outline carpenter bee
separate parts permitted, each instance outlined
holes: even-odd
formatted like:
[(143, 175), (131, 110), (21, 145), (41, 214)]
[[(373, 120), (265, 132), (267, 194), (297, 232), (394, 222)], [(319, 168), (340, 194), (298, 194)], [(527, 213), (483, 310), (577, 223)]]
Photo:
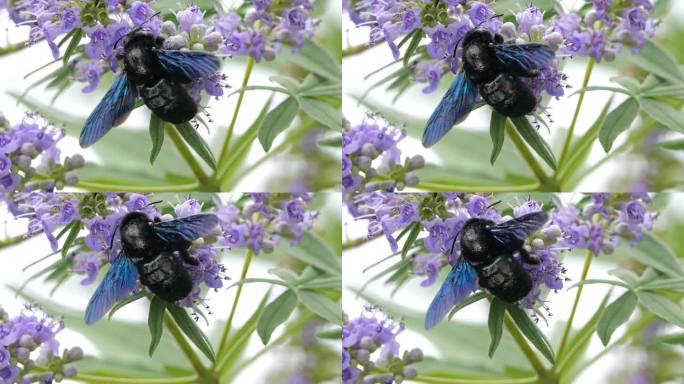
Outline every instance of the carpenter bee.
[(190, 121), (198, 112), (198, 105), (189, 94), (185, 85), (195, 80), (207, 77), (217, 72), (220, 66), (220, 59), (215, 55), (209, 52), (186, 50), (168, 50), (163, 48), (164, 39), (154, 36), (150, 31), (138, 29), (125, 36), (122, 59), (124, 64), (123, 72), (115, 78), (112, 86), (87, 119), (79, 139), (81, 147), (88, 147), (105, 135), (112, 127), (122, 122), (134, 108), (138, 96), (162, 120), (176, 124)]
[(187, 252), (191, 242), (211, 232), (218, 225), (218, 217), (213, 214), (199, 214), (164, 222), (150, 219), (145, 213), (137, 211), (128, 213), (122, 220), (119, 227), (122, 248), (88, 303), (85, 316), (85, 323), (91, 324), (101, 318), (116, 302), (125, 298), (136, 288), (138, 277), (140, 277), (140, 282), (161, 299), (172, 302), (185, 298), (192, 289), (191, 277), (181, 262), (197, 266), (199, 262)]
[(554, 58), (554, 53), (547, 45), (538, 43), (518, 44), (504, 44), (504, 38), (499, 34), (492, 35), (485, 27), (477, 27), (467, 32), (463, 38), (462, 55), (463, 70), (459, 73), (429, 119), (421, 141), (425, 147), (433, 146), (455, 125), (464, 120), (477, 102), (479, 93), (483, 100), (504, 116), (513, 117), (523, 116), (532, 112), (536, 106), (537, 100), (533, 93), (519, 77), (535, 77), (539, 75), (539, 70)]
[(523, 248), (524, 241), (528, 236), (542, 227), (548, 220), (547, 213), (541, 211), (531, 213), (497, 224), (493, 221), (481, 218), (469, 219), (454, 239), (450, 253), (452, 253), (456, 242), (460, 237), (461, 256), (449, 273), (429, 307), (425, 321), (425, 329), (431, 329), (450, 311), (452, 307), (466, 298), (478, 285), (504, 301), (513, 303), (527, 296), (532, 288), (532, 279), (514, 255), (519, 253), (521, 261), (531, 264), (539, 264), (539, 259)]

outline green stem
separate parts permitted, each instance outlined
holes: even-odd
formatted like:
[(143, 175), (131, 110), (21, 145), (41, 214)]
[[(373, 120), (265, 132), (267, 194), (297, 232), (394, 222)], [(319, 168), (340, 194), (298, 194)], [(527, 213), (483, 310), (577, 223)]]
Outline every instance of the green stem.
[(30, 238), (30, 237), (32, 237), (27, 234), (23, 234), (23, 235), (14, 236), (10, 237), (0, 240), (0, 249), (6, 248), (21, 242)]
[(208, 177), (188, 146), (180, 135), (175, 127), (170, 124), (165, 124), (165, 133), (170, 137), (177, 149), (192, 171), (195, 175), (201, 187), (202, 186), (207, 186), (209, 179)]
[(528, 360), (537, 374), (539, 383), (553, 382), (549, 376), (549, 373), (537, 355), (532, 349), (521, 332), (516, 325), (508, 313), (506, 313), (504, 320), (506, 326), (514, 340)]
[[(585, 91), (581, 91), (580, 93), (571, 124), (569, 128), (567, 136), (565, 141), (563, 147), (559, 160), (558, 167), (561, 168), (568, 154), (569, 148), (574, 136), (574, 130), (576, 125), (583, 100), (584, 99)], [(587, 87), (595, 62), (593, 58), (589, 57), (582, 85), (582, 89), (583, 88)]]
[(239, 111), (244, 97), (245, 91), (245, 87), (247, 86), (255, 61), (251, 55), (248, 60), (247, 65), (243, 79), (242, 84), (241, 90), (239, 94), (237, 102), (228, 130), (226, 138), (223, 144), (219, 158), (218, 164), (218, 169), (221, 169), (225, 161), (228, 154), (229, 145), (232, 138), (233, 132), (238, 117)]
[(197, 182), (186, 184), (157, 186), (135, 185), (121, 185), (83, 181), (79, 181), (75, 186), (75, 187), (95, 192), (115, 192), (119, 191), (132, 192), (173, 192), (196, 191), (200, 185)]
[(188, 342), (179, 327), (167, 311), (164, 316), (164, 323), (191, 364), (199, 376), (204, 376), (207, 372), (206, 368), (199, 357)]
[(530, 151), (522, 138), (510, 122), (509, 119), (506, 124), (506, 131), (520, 153), (528, 164), (540, 183), (540, 185), (543, 189), (547, 189), (551, 188), (552, 181), (546, 174), (534, 156)]
[(348, 47), (342, 51), (342, 57), (344, 58), (356, 55), (362, 53), (371, 48), (372, 48), (372, 46), (368, 44), (360, 44), (360, 45)]
[(377, 234), (370, 236), (366, 236), (354, 239), (348, 240), (342, 243), (342, 249), (345, 250), (351, 249), (364, 244), (382, 235), (383, 234)]
[(100, 376), (81, 374), (76, 374), (78, 375), (68, 378), (72, 380), (98, 384), (100, 383), (105, 384), (186, 384), (197, 383), (198, 375), (172, 378), (144, 379), (146, 378), (123, 378)]
[(537, 190), (541, 185), (537, 182), (529, 184), (519, 185), (493, 186), (478, 186), (466, 185), (446, 184), (431, 182), (420, 182), (413, 187), (419, 189), (421, 189), (433, 192), (451, 192), (455, 191), (462, 192), (476, 192), (480, 193), (495, 192), (524, 192)]
[(243, 265), (240, 277), (240, 281), (237, 287), (236, 295), (234, 299), (230, 313), (222, 336), (220, 342), (217, 354), (217, 356), (222, 356), (222, 352), (227, 346), (227, 342), (238, 303), (242, 291), (243, 285), (243, 281), (247, 274), (252, 258), (253, 254), (252, 250), (248, 248)]
[(29, 46), (28, 42), (24, 40), (24, 42), (15, 43), (4, 47), (0, 47), (0, 57), (19, 51)]
[(413, 381), (431, 384), (520, 384), (537, 383), (538, 378), (535, 376), (527, 378), (515, 379), (466, 379), (454, 378), (434, 377), (419, 375), (411, 380)]
[[(584, 286), (583, 284), (578, 286), (570, 316), (566, 324), (561, 341), (557, 354), (557, 358), (560, 360), (567, 344), (570, 332), (572, 328), (572, 324), (574, 319), (580, 298)], [(579, 282), (584, 281), (588, 273), (591, 263), (593, 259), (593, 254), (591, 251), (587, 251), (581, 276)]]
[[(229, 184), (225, 190), (231, 190), (232, 184), (237, 181), (241, 180), (243, 178), (247, 175), (254, 171), (263, 164), (276, 154), (283, 152), (286, 148), (288, 143), (283, 143), (276, 147), (261, 157), (254, 163), (249, 166), (250, 167), (245, 168), (234, 176), (231, 180), (234, 182)], [(224, 176), (217, 180), (221, 180), (227, 175), (222, 175)]]

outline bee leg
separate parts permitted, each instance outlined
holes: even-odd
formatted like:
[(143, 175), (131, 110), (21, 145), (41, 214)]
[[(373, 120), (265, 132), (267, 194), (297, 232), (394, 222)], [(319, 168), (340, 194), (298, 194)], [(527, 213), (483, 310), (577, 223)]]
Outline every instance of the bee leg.
[(194, 266), (200, 265), (199, 264), (199, 260), (196, 258), (190, 255), (186, 248), (185, 250), (178, 251), (183, 261)]
[(530, 254), (528, 251), (523, 248), (519, 250), (519, 252), (522, 259), (522, 260), (529, 264), (533, 264), (536, 265), (540, 263), (541, 262), (538, 256)]

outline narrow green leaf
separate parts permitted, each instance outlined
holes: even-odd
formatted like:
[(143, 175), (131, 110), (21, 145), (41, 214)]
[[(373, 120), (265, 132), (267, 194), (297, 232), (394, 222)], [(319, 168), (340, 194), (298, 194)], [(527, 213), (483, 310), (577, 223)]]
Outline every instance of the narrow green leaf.
[(505, 135), (505, 131), (506, 117), (494, 110), (492, 110), (491, 118), (490, 123), (490, 133), (492, 141), (492, 150), (490, 160), (490, 162), (493, 166), (500, 153), (504, 143)]
[(212, 346), (207, 337), (188, 314), (185, 309), (179, 307), (174, 304), (167, 303), (167, 309), (184, 334), (185, 334), (211, 362), (215, 362), (215, 354)]
[(328, 137), (320, 139), (317, 143), (317, 145), (325, 147), (333, 147), (338, 148), (342, 147), (342, 136), (331, 136), (333, 137)]
[(618, 76), (616, 77), (612, 77), (610, 80), (620, 85), (632, 93), (635, 94), (639, 93), (640, 89), (640, 83), (636, 80), (632, 78), (624, 76)]
[(299, 66), (325, 78), (336, 82), (340, 82), (342, 75), (341, 65), (324, 49), (312, 41), (307, 39), (297, 54), (289, 56), (288, 60)]
[(675, 150), (680, 151), (684, 150), (684, 139), (679, 139), (677, 140), (673, 140), (665, 141), (658, 143), (658, 146), (665, 149), (671, 150)]
[(411, 229), (408, 234), (406, 241), (404, 243), (401, 254), (401, 259), (405, 259), (409, 251), (413, 246), (421, 231), (422, 226), (419, 222), (415, 222), (411, 224)]
[(637, 115), (639, 110), (639, 104), (636, 99), (630, 97), (609, 113), (606, 117), (599, 131), (598, 136), (600, 142), (606, 153), (609, 152), (617, 136), (631, 126)]
[(322, 83), (315, 86), (305, 90), (300, 91), (299, 96), (306, 97), (324, 96), (328, 96), (341, 97), (341, 87), (339, 83)]
[(413, 55), (418, 47), (422, 39), (423, 35), (422, 29), (418, 28), (412, 32), (413, 36), (412, 36), (408, 46), (403, 57), (403, 63), (404, 67), (408, 67), (410, 59)]
[(646, 291), (637, 291), (637, 295), (640, 303), (650, 311), (668, 322), (681, 328), (684, 328), (684, 310), (680, 305), (676, 304), (666, 297), (658, 294)]
[(316, 99), (305, 97), (298, 98), (299, 105), (304, 112), (312, 118), (317, 121), (336, 131), (342, 131), (342, 119), (340, 110), (337, 109), (325, 102)]
[(342, 272), (340, 259), (324, 242), (314, 235), (305, 231), (297, 245), (291, 248), (290, 253), (298, 259), (312, 266), (336, 276), (340, 276)]
[(488, 326), (491, 340), (488, 354), (490, 358), (492, 358), (500, 342), (502, 335), (503, 322), (505, 313), (506, 305), (503, 301), (498, 298), (493, 298), (495, 299), (491, 302), (488, 321)]
[(656, 343), (662, 343), (673, 344), (684, 345), (684, 333), (679, 332), (681, 333), (677, 333), (671, 334), (658, 336), (654, 337), (653, 341)]
[(272, 302), (267, 305), (258, 320), (256, 329), (258, 334), (264, 345), (267, 345), (273, 332), (278, 326), (286, 321), (294, 310), (297, 302), (297, 296), (292, 290), (288, 289), (279, 296)]
[(323, 294), (308, 290), (298, 290), (297, 293), (299, 300), (304, 306), (314, 313), (331, 322), (338, 325), (342, 325), (342, 314), (340, 305)]
[(647, 97), (667, 97), (684, 98), (684, 84), (662, 84), (648, 89), (642, 92), (640, 96)]
[(635, 293), (631, 291), (627, 291), (612, 303), (607, 306), (597, 325), (596, 331), (604, 346), (608, 344), (613, 333), (618, 327), (627, 321), (636, 307), (638, 299)]
[(152, 148), (149, 160), (153, 165), (162, 147), (164, 140), (164, 126), (165, 122), (159, 118), (156, 114), (152, 113), (151, 114), (149, 126), (149, 131), (152, 143)]
[(466, 307), (487, 297), (489, 294), (483, 291), (479, 291), (469, 296), (464, 300), (454, 306), (451, 310), (448, 315), (449, 321), (457, 312)]
[(62, 259), (66, 259), (68, 252), (69, 251), (81, 230), (81, 222), (77, 220), (78, 221), (73, 221), (70, 225), (71, 228), (65, 240), (61, 250)]
[(294, 78), (288, 76), (276, 75), (277, 76), (272, 76), (268, 79), (279, 84), (289, 91), (290, 94), (296, 94), (299, 92), (300, 86), (299, 82)]
[(297, 285), (298, 281), (298, 277), (296, 273), (290, 269), (284, 268), (273, 268), (268, 270), (268, 272), (281, 278), (285, 282), (290, 285), (293, 286)]
[(666, 278), (664, 279), (660, 279), (649, 282), (640, 286), (639, 288), (645, 290), (655, 290), (659, 289), (676, 290), (684, 290), (684, 278)]
[(684, 133), (684, 112), (681, 111), (674, 108), (664, 101), (648, 98), (639, 98), (639, 102), (642, 108), (647, 114), (660, 123), (677, 132)]
[(288, 128), (296, 116), (299, 106), (297, 100), (293, 97), (289, 97), (267, 113), (258, 131), (258, 138), (264, 150), (268, 153), (274, 140), (277, 136), (287, 128)]
[(677, 62), (669, 52), (652, 41), (647, 39), (639, 54), (635, 55), (630, 55), (628, 59), (641, 68), (662, 78), (675, 83), (684, 83), (684, 76), (681, 71)]
[(520, 330), (526, 337), (544, 356), (547, 360), (553, 364), (555, 359), (553, 350), (550, 344), (544, 335), (537, 326), (524, 311), (517, 306), (512, 304), (507, 304), (507, 310)]
[(66, 50), (63, 56), (63, 66), (67, 66), (70, 58), (76, 50), (83, 36), (83, 32), (80, 28), (76, 28), (74, 33)]
[(645, 233), (642, 241), (635, 247), (630, 249), (630, 255), (639, 261), (669, 276), (676, 277), (684, 277), (684, 270), (671, 249), (661, 241), (649, 233)]
[(522, 137), (539, 156), (554, 170), (556, 170), (556, 160), (554, 155), (546, 141), (539, 135), (538, 131), (534, 128), (526, 117), (519, 117), (515, 118), (511, 118), (511, 120)]
[(630, 270), (619, 268), (614, 270), (609, 271), (610, 274), (615, 276), (626, 283), (632, 287), (636, 287), (639, 283), (639, 277), (637, 274)]
[(315, 334), (316, 337), (322, 339), (336, 340), (335, 341), (342, 339), (342, 329), (340, 328), (333, 328), (331, 329), (330, 329), (319, 331)]
[(111, 319), (114, 314), (119, 310), (125, 306), (144, 297), (146, 297), (150, 294), (147, 291), (143, 290), (129, 296), (122, 300), (116, 303), (110, 310), (108, 314), (108, 319)]
[(567, 288), (567, 290), (577, 287), (581, 285), (598, 284), (606, 284), (620, 286), (624, 288), (631, 289), (631, 287), (621, 281), (617, 280), (599, 279), (586, 279), (574, 284)]
[(154, 296), (151, 301), (149, 310), (148, 323), (151, 339), (148, 353), (150, 357), (153, 355), (161, 339), (163, 331), (163, 321), (166, 308), (166, 301)]
[(216, 161), (210, 147), (194, 128), (187, 122), (179, 124), (175, 125), (179, 133), (190, 147), (209, 165), (212, 170), (216, 170)]

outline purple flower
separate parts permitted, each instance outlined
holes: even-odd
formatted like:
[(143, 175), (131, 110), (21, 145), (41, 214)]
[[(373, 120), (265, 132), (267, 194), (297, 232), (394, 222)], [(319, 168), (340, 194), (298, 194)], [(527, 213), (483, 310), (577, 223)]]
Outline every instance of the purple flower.
[(76, 71), (75, 76), (76, 80), (89, 83), (88, 85), (82, 89), (82, 92), (87, 93), (91, 92), (95, 90), (100, 80), (100, 76), (104, 73), (104, 69), (101, 62), (98, 60), (83, 60), (76, 63)]
[(432, 60), (422, 60), (417, 64), (416, 69), (415, 80), (422, 82), (426, 82), (429, 84), (421, 90), (424, 93), (432, 93), (437, 89), (443, 73), (443, 67), (440, 61)]
[(421, 282), (421, 286), (426, 287), (434, 284), (439, 275), (439, 272), (441, 268), (445, 263), (443, 259), (438, 254), (420, 253), (415, 258), (413, 262), (413, 273), (419, 275), (427, 276), (425, 280)]
[(518, 24), (518, 28), (520, 31), (529, 35), (532, 27), (539, 25), (543, 25), (544, 21), (543, 19), (544, 13), (538, 7), (532, 6), (517, 14), (516, 15), (516, 20)]
[(204, 20), (204, 11), (195, 5), (191, 5), (184, 10), (180, 11), (176, 13), (176, 18), (178, 22), (179, 26), (179, 30), (185, 32), (190, 33), (191, 27), (194, 25), (199, 25), (203, 24)]

